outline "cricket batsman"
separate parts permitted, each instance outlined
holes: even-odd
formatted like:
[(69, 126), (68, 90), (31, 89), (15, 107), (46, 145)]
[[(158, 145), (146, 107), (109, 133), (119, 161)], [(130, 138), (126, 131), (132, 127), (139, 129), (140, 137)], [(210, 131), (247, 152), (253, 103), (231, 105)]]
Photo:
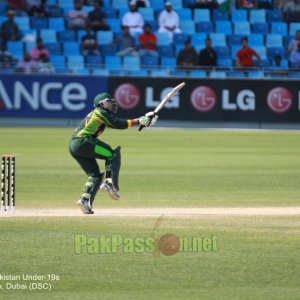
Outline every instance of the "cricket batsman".
[[(117, 104), (116, 100), (112, 98), (110, 94), (104, 93), (100, 93), (94, 99), (94, 109), (80, 122), (79, 126), (75, 129), (69, 144), (69, 151), (73, 157), (79, 164), (88, 177), (87, 181), (84, 186), (82, 195), (77, 203), (84, 214), (93, 214), (92, 206), (96, 195), (99, 189), (106, 192), (113, 199), (117, 201), (120, 197), (118, 193), (119, 189), (118, 181), (121, 159), (120, 146), (115, 149), (97, 138), (104, 131), (107, 126), (114, 129), (126, 129), (135, 126), (140, 126), (151, 127), (156, 123), (158, 116), (153, 112), (149, 112), (140, 118), (134, 119), (122, 119), (117, 117)], [(105, 181), (102, 183), (104, 173), (100, 173), (100, 169), (96, 159), (101, 159), (105, 161)]]

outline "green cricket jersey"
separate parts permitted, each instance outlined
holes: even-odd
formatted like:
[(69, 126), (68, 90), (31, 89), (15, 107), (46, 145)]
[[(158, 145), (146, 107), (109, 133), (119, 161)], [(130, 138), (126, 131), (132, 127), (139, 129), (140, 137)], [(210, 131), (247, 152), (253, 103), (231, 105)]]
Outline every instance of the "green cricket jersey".
[(117, 129), (125, 129), (131, 127), (131, 120), (121, 119), (114, 114), (108, 111), (102, 109), (96, 108), (87, 115), (81, 122), (74, 132), (73, 137), (91, 136), (95, 138), (97, 137), (105, 130), (106, 126)]

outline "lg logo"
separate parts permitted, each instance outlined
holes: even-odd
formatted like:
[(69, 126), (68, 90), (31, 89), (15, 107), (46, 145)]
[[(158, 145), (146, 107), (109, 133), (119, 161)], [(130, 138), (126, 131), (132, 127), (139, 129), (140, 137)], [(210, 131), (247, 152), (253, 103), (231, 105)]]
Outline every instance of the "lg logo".
[(192, 106), (197, 110), (201, 112), (207, 112), (213, 109), (217, 101), (217, 96), (215, 92), (212, 88), (205, 86), (202, 86), (198, 87), (192, 92), (191, 99)]
[(293, 103), (293, 98), (291, 92), (285, 88), (279, 87), (278, 88), (272, 89), (268, 94), (267, 99), (267, 103), (269, 107), (273, 112), (278, 113), (284, 113), (288, 111), (291, 107)]
[(140, 92), (138, 88), (134, 85), (132, 84), (127, 83), (120, 85), (116, 90), (114, 96), (117, 101), (119, 106), (124, 110), (128, 110), (132, 109), (137, 106), (140, 101)]

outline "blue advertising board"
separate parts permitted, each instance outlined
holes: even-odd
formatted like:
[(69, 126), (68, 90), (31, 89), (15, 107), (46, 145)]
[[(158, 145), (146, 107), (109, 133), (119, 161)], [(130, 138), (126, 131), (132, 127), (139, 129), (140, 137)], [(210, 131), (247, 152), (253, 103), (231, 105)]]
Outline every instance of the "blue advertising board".
[(57, 75), (53, 76), (39, 75), (2, 75), (0, 78), (0, 116), (27, 117), (36, 118), (34, 117), (63, 118), (80, 118), (89, 112), (93, 107), (93, 100), (96, 94), (103, 91), (107, 91), (108, 82), (107, 78), (102, 77), (72, 76), (61, 76)]

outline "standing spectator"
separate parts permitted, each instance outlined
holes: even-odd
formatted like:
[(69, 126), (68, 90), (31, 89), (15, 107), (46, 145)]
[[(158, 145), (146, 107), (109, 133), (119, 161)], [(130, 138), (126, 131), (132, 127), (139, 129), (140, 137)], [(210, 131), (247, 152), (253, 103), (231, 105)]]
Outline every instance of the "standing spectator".
[(2, 41), (0, 51), (0, 69), (3, 68), (9, 68), (13, 66), (14, 62), (12, 54), (8, 51), (7, 52), (6, 43)]
[(139, 49), (139, 54), (142, 56), (151, 56), (158, 57), (158, 53), (156, 49), (157, 39), (155, 35), (156, 34), (153, 34), (151, 25), (149, 24), (145, 24), (144, 29), (144, 33), (139, 36), (139, 45), (140, 45)]
[(177, 13), (172, 9), (172, 3), (170, 2), (166, 2), (165, 5), (165, 10), (162, 11), (159, 16), (158, 21), (159, 25), (159, 29), (158, 32), (167, 32), (169, 35), (170, 41), (172, 42), (174, 33), (180, 33), (181, 31), (179, 27), (179, 17)]
[(69, 13), (68, 18), (69, 16), (68, 27), (70, 29), (74, 29), (76, 30), (81, 29), (85, 29), (88, 16), (88, 13), (82, 10), (82, 1), (78, 0), (75, 0), (74, 3), (74, 9), (70, 10)]
[(300, 30), (297, 30), (295, 34), (295, 38), (290, 41), (288, 48), (288, 52), (290, 53), (295, 50), (297, 50), (298, 46), (298, 44), (300, 41)]
[(49, 58), (50, 55), (48, 49), (44, 48), (43, 41), (41, 38), (38, 38), (36, 42), (36, 48), (34, 48), (32, 49), (30, 54), (31, 58), (35, 61), (40, 61), (42, 56), (47, 56)]
[(185, 47), (181, 50), (180, 51), (177, 58), (177, 67), (180, 69), (195, 69), (197, 65), (198, 61), (198, 56), (196, 50), (192, 46), (190, 41), (186, 41), (185, 43)]
[(95, 31), (99, 31), (97, 30), (104, 31), (109, 31), (110, 29), (110, 28), (106, 23), (106, 18), (105, 14), (101, 9), (101, 7), (102, 1), (95, 1), (93, 5), (94, 5), (94, 10), (88, 13), (88, 26), (89, 26)]
[(23, 56), (23, 60), (20, 60), (17, 65), (16, 68), (16, 70), (17, 72), (26, 73), (26, 74), (35, 72), (37, 69), (37, 62), (32, 60), (29, 53), (28, 52), (24, 52)]
[(7, 1), (9, 10), (14, 10), (16, 16), (27, 16), (27, 5), (25, 0), (9, 0)]
[(30, 16), (37, 17), (46, 17), (47, 15), (45, 8), (45, 3), (46, 5), (47, 0), (26, 0), (28, 13)]
[(257, 52), (248, 46), (248, 41), (247, 37), (245, 37), (241, 39), (242, 44), (242, 48), (237, 52), (236, 57), (236, 66), (241, 67), (250, 67), (250, 68), (255, 66), (255, 64), (253, 60), (253, 57), (254, 55), (257, 59), (259, 64), (260, 62), (260, 57)]
[(49, 61), (49, 57), (45, 54), (41, 54), (40, 56), (40, 60), (37, 67), (37, 72), (40, 73), (47, 74), (51, 74), (55, 73), (55, 70), (53, 65)]
[(291, 54), (290, 58), (291, 66), (294, 68), (300, 68), (300, 42), (298, 42), (297, 49), (292, 51)]
[(207, 38), (205, 42), (205, 48), (200, 51), (199, 58), (199, 65), (205, 67), (215, 67), (217, 64), (217, 55), (216, 51), (212, 48), (211, 43), (211, 39), (209, 38)]
[(128, 26), (130, 31), (130, 34), (133, 35), (136, 33), (140, 33), (143, 31), (142, 29), (144, 25), (144, 21), (142, 15), (137, 11), (136, 2), (134, 1), (130, 1), (129, 3), (129, 7), (130, 11), (128, 12), (123, 16), (122, 23), (123, 26)]
[(128, 26), (122, 26), (123, 34), (117, 38), (116, 39), (114, 42), (119, 48), (121, 50), (117, 52), (116, 55), (122, 57), (128, 55), (134, 56), (138, 56), (139, 55), (137, 51), (136, 50), (135, 40), (131, 35)]
[(82, 53), (84, 56), (91, 55), (100, 55), (99, 47), (98, 46), (98, 42), (96, 36), (91, 32), (91, 28), (87, 27), (86, 32), (86, 34), (82, 37), (82, 41), (81, 45)]
[(6, 42), (9, 41), (16, 41), (21, 39), (21, 34), (18, 26), (16, 22), (14, 21), (14, 17), (15, 15), (13, 10), (8, 10), (6, 14), (6, 15), (8, 18), (8, 20), (3, 22), (1, 26), (1, 35), (2, 41)]

